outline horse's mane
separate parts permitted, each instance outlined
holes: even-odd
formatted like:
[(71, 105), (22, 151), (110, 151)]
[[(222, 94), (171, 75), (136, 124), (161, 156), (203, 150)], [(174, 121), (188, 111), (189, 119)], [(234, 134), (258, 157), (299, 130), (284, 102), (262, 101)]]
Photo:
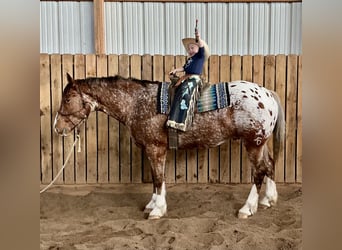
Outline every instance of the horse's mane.
[(128, 78), (118, 75), (114, 75), (116, 76), (100, 77), (89, 77), (83, 80), (76, 80), (79, 81), (83, 81), (88, 84), (90, 85), (95, 84), (99, 84), (100, 82), (113, 83), (114, 83), (121, 80), (126, 81), (132, 81), (139, 84), (143, 85), (145, 87), (149, 84), (157, 84), (161, 82), (157, 81), (142, 80), (130, 77)]

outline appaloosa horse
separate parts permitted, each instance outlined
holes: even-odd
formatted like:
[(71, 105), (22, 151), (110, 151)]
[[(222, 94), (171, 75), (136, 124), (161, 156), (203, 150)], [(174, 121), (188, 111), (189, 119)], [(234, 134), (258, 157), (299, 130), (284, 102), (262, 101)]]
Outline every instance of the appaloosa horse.
[[(84, 121), (92, 111), (101, 111), (120, 121), (128, 128), (135, 143), (143, 148), (151, 164), (153, 179), (154, 190), (151, 201), (145, 206), (145, 212), (149, 212), (149, 219), (155, 219), (164, 216), (167, 210), (165, 179), (165, 163), (168, 146), (168, 131), (166, 127), (167, 116), (157, 113), (157, 100), (158, 82), (154, 82), (120, 77), (121, 76), (75, 80), (68, 74), (68, 83), (64, 90), (60, 108), (55, 117), (54, 126), (56, 132), (62, 136), (67, 136)], [(203, 113), (195, 113), (192, 125), (188, 132), (179, 132), (179, 148), (183, 149), (215, 147), (225, 142), (230, 138), (236, 139), (241, 138), (247, 150), (253, 169), (254, 182), (246, 202), (239, 212), (239, 218), (246, 218), (256, 213), (258, 206), (258, 202), (264, 206), (269, 207), (275, 204), (278, 196), (275, 183), (272, 179), (274, 175), (274, 161), (269, 153), (266, 142), (274, 131), (274, 158), (276, 159), (284, 139), (284, 113), (276, 93), (253, 83), (242, 81), (229, 82), (230, 98), (230, 107)], [(264, 198), (259, 201), (260, 188), (266, 174), (266, 193)]]

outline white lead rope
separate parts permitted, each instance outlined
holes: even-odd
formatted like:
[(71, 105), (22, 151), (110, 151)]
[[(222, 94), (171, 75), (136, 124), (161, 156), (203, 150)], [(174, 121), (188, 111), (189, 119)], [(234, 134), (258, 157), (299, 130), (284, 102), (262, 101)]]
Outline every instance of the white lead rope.
[[(72, 152), (73, 152), (74, 147), (79, 139), (80, 136), (77, 133), (76, 138), (72, 146), (72, 151), (71, 149), (66, 159), (64, 164), (55, 177), (45, 188), (40, 191), (40, 194), (44, 192), (50, 187), (53, 185), (53, 184), (57, 179), (60, 175), (64, 169), (70, 157)], [(79, 147), (78, 152), (80, 152), (80, 144), (78, 145)]]

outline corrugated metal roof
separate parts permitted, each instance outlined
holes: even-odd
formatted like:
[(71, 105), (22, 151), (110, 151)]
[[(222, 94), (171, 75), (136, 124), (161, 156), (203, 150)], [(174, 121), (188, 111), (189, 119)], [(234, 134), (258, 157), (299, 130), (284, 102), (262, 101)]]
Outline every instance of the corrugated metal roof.
[[(199, 19), (198, 27), (202, 38), (207, 41), (212, 54), (248, 55), (263, 54), (301, 54), (302, 32), (301, 28), (302, 8), (302, 3), (176, 3), (168, 2), (164, 3), (158, 2), (104, 2), (105, 20), (106, 54), (181, 54), (185, 55), (185, 51), (182, 46), (181, 39), (185, 37), (194, 36), (195, 19)], [(69, 53), (73, 54), (80, 53), (94, 53), (93, 8), (93, 2), (40, 2), (41, 10), (41, 53)]]

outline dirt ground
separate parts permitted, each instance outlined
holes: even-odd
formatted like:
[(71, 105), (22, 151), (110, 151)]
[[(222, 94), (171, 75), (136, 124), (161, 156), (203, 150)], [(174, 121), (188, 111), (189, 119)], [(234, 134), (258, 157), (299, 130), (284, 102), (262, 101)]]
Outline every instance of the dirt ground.
[(159, 220), (145, 220), (143, 212), (143, 208), (151, 198), (152, 184), (120, 184), (116, 185), (74, 186), (54, 186), (49, 190), (41, 195), (40, 206), (40, 249), (96, 249), (100, 250), (119, 249), (239, 249), (265, 250), (270, 249), (302, 249), (302, 190), (301, 185), (277, 185), (279, 197), (277, 206), (269, 209), (259, 209), (255, 215), (245, 220), (237, 219), (237, 212), (242, 206), (247, 198), (251, 185), (197, 184), (187, 184), (167, 185), (167, 195), (168, 211), (167, 216)]

